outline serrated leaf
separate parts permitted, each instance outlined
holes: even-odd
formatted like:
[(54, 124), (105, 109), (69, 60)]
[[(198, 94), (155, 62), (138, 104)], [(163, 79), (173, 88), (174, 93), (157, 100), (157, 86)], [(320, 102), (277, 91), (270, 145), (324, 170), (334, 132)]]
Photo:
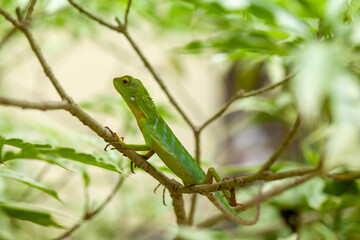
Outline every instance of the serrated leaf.
[(8, 216), (16, 219), (28, 221), (44, 226), (49, 227), (53, 226), (59, 228), (64, 228), (64, 227), (57, 223), (53, 218), (50, 211), (33, 205), (17, 202), (0, 201), (0, 209), (5, 212)]
[(55, 156), (52, 156), (48, 155), (44, 157), (41, 157), (35, 152), (34, 151), (32, 155), (30, 153), (32, 152), (24, 150), (26, 151), (21, 151), (17, 153), (16, 153), (12, 151), (6, 151), (3, 156), (1, 162), (4, 162), (17, 159), (31, 159), (44, 161), (49, 163), (57, 165), (69, 171), (73, 171), (69, 165), (69, 163)]
[(55, 149), (41, 151), (41, 154), (55, 154), (63, 158), (79, 162), (86, 164), (95, 166), (99, 167), (116, 172), (121, 172), (116, 166), (110, 163), (105, 162), (103, 159), (97, 159), (93, 156), (89, 154), (81, 153), (76, 152), (74, 149), (70, 148), (53, 148)]
[(21, 182), (31, 187), (36, 188), (53, 197), (60, 201), (61, 201), (58, 196), (57, 192), (53, 190), (45, 185), (34, 180), (20, 173), (6, 169), (0, 169), (0, 177), (4, 177), (17, 181)]
[(51, 145), (49, 144), (34, 144), (25, 142), (21, 139), (14, 138), (10, 139), (6, 139), (5, 141), (5, 144), (8, 145), (28, 150), (28, 149), (45, 148), (51, 148)]
[(71, 148), (67, 148), (55, 147), (55, 148), (48, 144), (35, 144), (22, 141), (24, 140), (13, 138), (15, 139), (7, 139), (3, 140), (4, 144), (10, 145), (21, 149), (21, 152), (7, 151), (4, 152), (2, 158), (2, 162), (4, 162), (15, 159), (35, 159), (49, 162), (50, 163), (56, 164), (68, 170), (68, 167), (59, 160), (64, 159), (79, 162), (85, 164), (99, 167), (108, 170), (116, 172), (121, 173), (121, 171), (116, 163), (111, 162), (105, 160), (101, 158), (96, 158), (90, 154), (83, 153), (77, 152)]

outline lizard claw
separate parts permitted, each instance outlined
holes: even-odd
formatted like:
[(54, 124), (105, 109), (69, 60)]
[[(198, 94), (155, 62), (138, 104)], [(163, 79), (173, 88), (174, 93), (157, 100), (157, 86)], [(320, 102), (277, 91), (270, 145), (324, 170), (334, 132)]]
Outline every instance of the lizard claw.
[(134, 169), (136, 167), (137, 167), (135, 163), (131, 161), (130, 162), (130, 169), (133, 174), (135, 174)]
[[(163, 193), (163, 205), (166, 206), (168, 205), (166, 205), (165, 196), (166, 189), (164, 186)], [(162, 184), (160, 183), (155, 187), (154, 192), (155, 194), (157, 190)]]
[[(104, 151), (107, 151), (107, 148), (111, 145), (115, 144), (119, 144), (121, 147), (124, 143), (124, 137), (120, 137), (108, 127), (106, 126), (105, 125), (105, 129), (107, 129), (111, 134), (117, 141), (118, 142), (111, 142), (106, 145), (104, 149)], [(111, 150), (113, 150), (116, 148), (111, 148)]]

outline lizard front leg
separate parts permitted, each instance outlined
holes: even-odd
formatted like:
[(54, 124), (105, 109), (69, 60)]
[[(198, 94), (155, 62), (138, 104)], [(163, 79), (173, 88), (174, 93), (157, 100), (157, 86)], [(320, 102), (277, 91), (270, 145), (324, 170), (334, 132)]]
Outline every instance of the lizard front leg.
[[(150, 144), (141, 144), (143, 145), (137, 144), (128, 144), (124, 143), (124, 139), (122, 136), (121, 138), (116, 134), (118, 133), (113, 132), (110, 128), (106, 126), (105, 128), (110, 132), (115, 139), (117, 139), (117, 142), (108, 143), (105, 147), (104, 150), (107, 151), (108, 146), (112, 145), (113, 144), (119, 144), (121, 149), (125, 149), (137, 151), (149, 151), (144, 155), (139, 155), (145, 160), (147, 160), (155, 153)], [(134, 172), (134, 167), (135, 165), (131, 160), (130, 165), (130, 169), (133, 174)], [(112, 150), (114, 149), (113, 147)]]

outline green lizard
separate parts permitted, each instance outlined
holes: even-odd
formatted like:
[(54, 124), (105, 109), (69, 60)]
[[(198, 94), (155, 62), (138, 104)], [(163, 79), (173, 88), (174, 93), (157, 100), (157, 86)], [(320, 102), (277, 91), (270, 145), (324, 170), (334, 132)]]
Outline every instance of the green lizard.
[[(189, 186), (197, 184), (212, 183), (214, 177), (217, 181), (221, 181), (221, 179), (214, 169), (210, 168), (206, 174), (177, 138), (166, 123), (158, 113), (153, 101), (140, 80), (126, 74), (125, 76), (114, 78), (113, 83), (115, 88), (123, 98), (131, 110), (143, 135), (145, 142), (143, 145), (133, 144), (125, 144), (115, 133), (120, 145), (124, 148), (139, 151), (150, 151), (145, 155), (147, 159), (152, 156), (155, 152), (170, 170), (181, 179), (186, 186)], [(230, 201), (230, 195), (229, 191), (224, 191), (225, 197), (219, 192), (203, 193), (218, 209), (230, 219), (242, 225), (253, 225), (258, 221), (260, 213), (260, 201), (257, 207), (256, 217), (252, 220), (248, 220), (241, 218), (239, 214), (231, 207), (229, 203), (234, 207), (234, 200)]]

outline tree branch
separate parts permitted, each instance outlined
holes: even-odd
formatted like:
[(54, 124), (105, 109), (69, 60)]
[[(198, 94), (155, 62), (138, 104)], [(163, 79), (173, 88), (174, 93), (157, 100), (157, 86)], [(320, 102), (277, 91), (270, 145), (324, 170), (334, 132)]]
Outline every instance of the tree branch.
[(70, 228), (64, 233), (60, 236), (53, 239), (55, 240), (59, 240), (64, 239), (69, 236), (86, 222), (92, 219), (93, 218), (100, 212), (105, 208), (115, 195), (122, 185), (125, 179), (124, 177), (120, 177), (117, 183), (107, 197), (100, 205), (96, 210), (92, 211), (89, 209), (86, 210), (81, 220)]
[(24, 109), (28, 109), (47, 110), (57, 110), (61, 109), (66, 110), (71, 106), (65, 101), (41, 101), (39, 102), (31, 101), (14, 99), (0, 96), (0, 105), (19, 107), (20, 107)]
[(254, 90), (244, 93), (243, 90), (239, 90), (220, 110), (205, 122), (198, 128), (198, 131), (201, 131), (203, 129), (222, 115), (230, 106), (233, 102), (239, 99), (245, 98), (261, 94), (265, 92), (269, 91), (286, 83), (293, 75), (294, 74), (289, 74), (282, 80), (278, 82), (264, 87), (256, 90)]
[(21, 24), (7, 12), (3, 9), (0, 6), (0, 14), (4, 16), (5, 19), (14, 25), (14, 27), (18, 28), (19, 29), (21, 28)]
[[(282, 193), (287, 190), (295, 187), (305, 182), (318, 175), (317, 173), (312, 173), (310, 174), (296, 178), (280, 186), (277, 186), (270, 190), (264, 193), (262, 193), (262, 197), (261, 200), (264, 201), (269, 199)], [(225, 219), (227, 217), (222, 214), (218, 214), (215, 216), (211, 217), (208, 219), (196, 225), (199, 228), (207, 228), (212, 226)], [(256, 205), (258, 200), (258, 196), (256, 196), (244, 202), (242, 206), (234, 208), (238, 213), (239, 211)]]
[(72, 6), (79, 10), (81, 13), (97, 22), (102, 25), (107, 27), (115, 31), (123, 34), (142, 61), (145, 66), (150, 72), (168, 98), (171, 103), (177, 110), (183, 118), (188, 125), (193, 129), (195, 129), (195, 126), (169, 92), (165, 85), (163, 80), (161, 79), (145, 56), (127, 31), (123, 24), (117, 19), (118, 25), (115, 25), (105, 21), (98, 17), (94, 14), (90, 12), (72, 0), (68, 0)]
[(331, 174), (327, 174), (326, 177), (334, 180), (344, 181), (345, 180), (351, 180), (360, 178), (360, 172), (350, 172), (348, 173), (339, 173)]
[(255, 173), (245, 176), (237, 177), (220, 182), (209, 184), (201, 184), (192, 186), (188, 186), (180, 187), (178, 191), (180, 193), (203, 193), (219, 191), (228, 190), (237, 187), (243, 187), (255, 181), (260, 180), (269, 181), (273, 181), (282, 179), (292, 177), (307, 175), (307, 174), (319, 172), (319, 166), (313, 167), (300, 169), (285, 171), (276, 173), (266, 172), (259, 172)]
[(193, 221), (195, 214), (197, 198), (197, 193), (193, 193), (191, 197), (191, 201), (189, 215), (187, 222), (189, 226), (192, 226), (193, 225)]
[[(23, 32), (27, 39), (31, 47), (31, 48), (37, 57), (47, 77), (49, 78), (56, 90), (63, 100), (67, 100), (70, 103), (74, 102), (72, 100), (66, 93), (53, 73), (50, 67), (47, 63), (40, 49), (32, 35), (27, 24), (21, 23), (14, 19), (11, 15), (1, 8), (0, 9), (0, 14), (1, 14), (18, 29)], [(19, 9), (17, 12), (20, 19), (22, 19)], [(34, 5), (35, 3), (37, 1), (34, 1)]]
[(127, 29), (128, 21), (128, 17), (131, 6), (132, 0), (128, 0), (128, 2), (125, 13), (124, 22), (124, 28)]
[(46, 61), (40, 49), (32, 35), (27, 25), (20, 29), (25, 35), (31, 47), (31, 48), (37, 57), (46, 75), (50, 80), (58, 93), (62, 99), (67, 101), (70, 103), (74, 102), (73, 101), (67, 94), (63, 88), (60, 84), (58, 80), (55, 76), (51, 68)]
[(177, 220), (177, 224), (180, 225), (186, 225), (186, 215), (184, 205), (184, 200), (182, 194), (172, 191), (170, 191), (171, 199), (172, 197), (172, 202), (174, 210)]
[(279, 147), (272, 155), (263, 165), (260, 169), (259, 172), (268, 170), (275, 162), (292, 141), (299, 128), (301, 123), (300, 116), (298, 115), (295, 122), (292, 127), (291, 129), (283, 140), (280, 146)]
[(32, 14), (34, 10), (34, 7), (36, 3), (36, 0), (30, 0), (28, 6), (28, 7), (25, 14), (24, 20), (28, 26), (29, 24), (30, 26), (31, 22)]
[(97, 22), (102, 25), (111, 29), (118, 32), (122, 32), (122, 28), (119, 28), (117, 25), (109, 23), (104, 20), (100, 18), (94, 14), (88, 11), (84, 8), (78, 4), (76, 3), (72, 0), (68, 0), (71, 5), (75, 8), (81, 13), (85, 15), (91, 19)]
[(0, 51), (1, 49), (10, 38), (11, 40), (12, 35), (13, 37), (17, 31), (17, 29), (18, 28), (14, 27), (8, 31), (1, 40), (0, 43)]
[(117, 140), (110, 132), (94, 119), (86, 112), (79, 107), (66, 93), (55, 76), (47, 62), (42, 54), (40, 49), (27, 26), (23, 24), (19, 24), (17, 20), (13, 19), (12, 16), (2, 9), (0, 7), (0, 13), (9, 21), (22, 32), (23, 32), (28, 40), (33, 51), (37, 57), (43, 69), (47, 76), (53, 84), (56, 89), (61, 97), (68, 102), (69, 106), (66, 110), (74, 116), (86, 126), (93, 130), (98, 136), (104, 139), (107, 143), (112, 143), (115, 149), (116, 149), (131, 160), (138, 166), (148, 173), (156, 179), (163, 185), (171, 191), (177, 187), (174, 182), (161, 172), (146, 161), (138, 154), (134, 151), (121, 148), (117, 143), (116, 145)]

